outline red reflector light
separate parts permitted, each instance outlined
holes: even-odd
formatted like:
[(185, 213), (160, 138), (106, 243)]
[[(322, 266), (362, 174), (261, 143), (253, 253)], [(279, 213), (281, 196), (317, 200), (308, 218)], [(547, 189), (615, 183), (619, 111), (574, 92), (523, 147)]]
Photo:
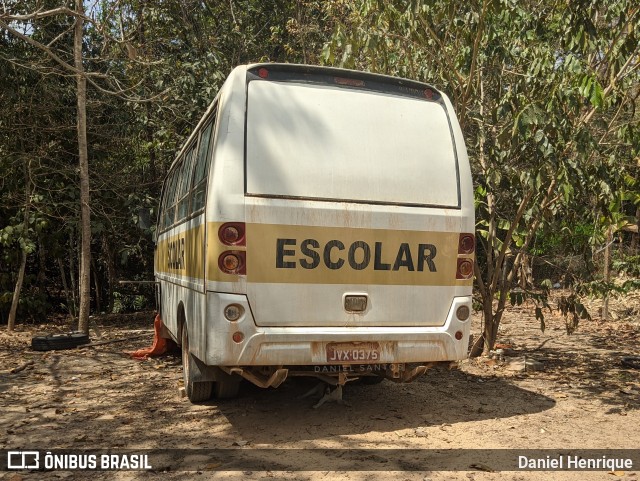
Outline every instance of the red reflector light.
[(221, 242), (226, 245), (245, 245), (245, 223), (226, 223), (219, 227), (218, 235)]
[(458, 259), (457, 268), (456, 279), (468, 279), (472, 277), (473, 273), (473, 261), (469, 259)]
[(241, 343), (244, 339), (244, 336), (242, 332), (236, 331), (232, 336), (233, 341), (237, 343)]
[(241, 251), (225, 251), (219, 256), (218, 263), (220, 270), (228, 274), (246, 274), (246, 263), (245, 252)]
[(459, 237), (459, 245), (458, 254), (472, 254), (475, 250), (475, 238), (473, 234), (461, 233)]
[(269, 73), (267, 69), (265, 68), (260, 68), (258, 71), (258, 73), (259, 77), (265, 79), (267, 78)]
[(455, 334), (456, 341), (457, 340), (461, 340), (463, 337), (463, 332), (461, 331), (457, 331)]
[(364, 87), (366, 83), (362, 80), (348, 78), (338, 77), (334, 77), (335, 82), (340, 85), (344, 85), (358, 87)]

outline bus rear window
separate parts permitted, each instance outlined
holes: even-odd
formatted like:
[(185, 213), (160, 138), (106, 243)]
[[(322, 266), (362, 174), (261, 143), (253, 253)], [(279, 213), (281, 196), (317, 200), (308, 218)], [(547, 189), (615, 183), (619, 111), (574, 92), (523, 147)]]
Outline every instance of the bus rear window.
[(246, 159), (247, 195), (431, 206), (459, 208), (458, 178), (455, 149), (446, 112), (439, 103), (383, 93), (332, 86), (289, 82), (251, 81), (248, 88)]

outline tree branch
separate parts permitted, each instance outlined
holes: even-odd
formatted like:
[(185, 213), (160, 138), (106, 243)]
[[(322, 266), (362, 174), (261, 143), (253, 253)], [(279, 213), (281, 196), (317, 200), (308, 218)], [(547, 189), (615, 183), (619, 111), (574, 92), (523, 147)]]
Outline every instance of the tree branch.
[[(0, 27), (6, 30), (17, 37), (42, 51), (62, 67), (76, 75), (82, 75), (84, 74), (76, 69), (76, 68), (65, 61), (53, 52), (50, 48), (28, 36), (23, 34), (11, 27), (6, 23), (0, 19)], [(101, 74), (92, 74), (97, 77), (107, 77)]]
[[(431, 38), (438, 44), (440, 51), (444, 52), (445, 50), (444, 46), (441, 40), (428, 22), (428, 21), (424, 19), (422, 15), (418, 15), (417, 19), (418, 18), (421, 22)], [(464, 85), (464, 81), (457, 68), (451, 68), (446, 72), (452, 72), (456, 77), (458, 81), (459, 85)]]
[[(635, 51), (627, 60), (620, 70), (603, 91), (602, 97), (606, 97), (611, 91), (615, 86), (616, 83), (621, 79), (627, 68), (632, 62), (636, 62), (631, 70), (631, 72), (637, 68), (638, 68), (637, 55)], [(598, 109), (598, 107), (594, 106), (586, 113), (581, 117), (578, 123), (577, 127), (579, 127), (583, 124), (587, 124), (591, 119), (595, 113)]]
[(520, 202), (516, 215), (511, 224), (504, 239), (500, 252), (495, 264), (498, 268), (494, 271), (491, 282), (490, 292), (494, 292), (497, 286), (499, 275), (502, 270), (500, 267), (504, 261), (505, 256), (511, 242), (512, 235), (516, 228), (528, 205), (529, 200), (533, 197), (533, 190), (529, 190)]
[(479, 46), (480, 40), (482, 35), (485, 22), (485, 18), (488, 2), (485, 0), (483, 2), (482, 8), (479, 19), (476, 36), (473, 46), (471, 63), (469, 73), (468, 79), (467, 86), (464, 96), (464, 103), (466, 106), (467, 100), (471, 92), (471, 88), (473, 84), (473, 79), (477, 66), (477, 62)]
[[(157, 98), (167, 93), (170, 89), (168, 88), (152, 97), (147, 99), (142, 99), (126, 96), (125, 91), (119, 87), (120, 91), (115, 91), (103, 88), (95, 82), (92, 78), (110, 79), (110, 76), (104, 74), (79, 71), (79, 70), (65, 61), (53, 52), (50, 48), (28, 36), (23, 34), (11, 27), (0, 19), (0, 27), (6, 30), (10, 33), (31, 45), (42, 51), (64, 69), (76, 75), (80, 75), (87, 79), (88, 82), (99, 91), (106, 94), (117, 96), (127, 101), (140, 103), (152, 101)], [(132, 90), (136, 88), (142, 81), (133, 87), (127, 90)]]
[(34, 13), (23, 15), (12, 15), (6, 12), (7, 11), (0, 13), (0, 19), (11, 21), (29, 21), (36, 20), (50, 16), (61, 15), (74, 16), (72, 17), (82, 18), (85, 22), (95, 23), (92, 19), (76, 11), (72, 10), (67, 7), (59, 7), (54, 9), (43, 11), (40, 9)]
[(479, 266), (477, 262), (477, 255), (474, 264), (474, 270), (475, 278), (477, 283), (478, 289), (482, 298), (485, 299), (487, 295), (487, 291), (485, 285), (485, 284), (482, 278), (482, 273)]

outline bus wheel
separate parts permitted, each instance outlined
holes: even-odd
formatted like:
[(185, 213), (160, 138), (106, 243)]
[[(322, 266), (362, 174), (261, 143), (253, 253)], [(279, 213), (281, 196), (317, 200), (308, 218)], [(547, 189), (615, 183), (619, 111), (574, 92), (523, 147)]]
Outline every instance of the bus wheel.
[(197, 382), (193, 380), (193, 371), (192, 366), (194, 362), (193, 356), (189, 351), (189, 344), (187, 326), (183, 326), (181, 339), (182, 347), (182, 354), (183, 376), (185, 390), (188, 398), (192, 402), (201, 402), (210, 399), (212, 393), (213, 383), (209, 381)]
[(239, 375), (231, 375), (225, 372), (221, 369), (217, 368), (216, 373), (216, 381), (214, 384), (214, 393), (216, 398), (223, 399), (227, 399), (236, 397), (239, 391), (240, 383), (242, 379)]

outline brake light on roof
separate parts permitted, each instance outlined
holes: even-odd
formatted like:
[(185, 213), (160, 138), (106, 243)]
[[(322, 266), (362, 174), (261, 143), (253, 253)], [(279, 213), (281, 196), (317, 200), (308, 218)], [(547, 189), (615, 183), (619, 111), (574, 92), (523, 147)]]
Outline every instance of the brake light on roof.
[(269, 73), (267, 69), (265, 68), (260, 68), (258, 71), (258, 73), (259, 77), (265, 79), (268, 77)]
[(334, 77), (334, 81), (338, 84), (341, 85), (345, 85), (355, 87), (363, 87), (365, 86), (365, 82), (363, 80), (355, 79), (340, 77)]

